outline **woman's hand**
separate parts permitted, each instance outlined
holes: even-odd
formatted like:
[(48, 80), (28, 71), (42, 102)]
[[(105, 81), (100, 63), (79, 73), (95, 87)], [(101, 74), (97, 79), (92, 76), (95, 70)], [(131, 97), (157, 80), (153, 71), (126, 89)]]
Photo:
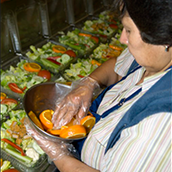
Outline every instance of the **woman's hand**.
[(55, 129), (59, 128), (64, 125), (71, 121), (71, 120), (75, 115), (76, 120), (76, 124), (78, 124), (81, 119), (86, 115), (91, 104), (91, 102), (95, 88), (99, 88), (99, 84), (93, 79), (89, 77), (84, 77), (86, 78), (81, 79), (74, 87), (70, 93), (69, 93), (63, 98), (58, 99), (56, 104), (56, 108), (53, 115), (52, 121)]
[(58, 160), (62, 158), (64, 156), (72, 154), (68, 151), (73, 149), (73, 145), (66, 143), (63, 142), (63, 141), (55, 139), (51, 138), (53, 139), (47, 137), (40, 133), (35, 129), (33, 125), (28, 118), (27, 119), (26, 117), (24, 122), (26, 127), (27, 133), (33, 137), (33, 138), (41, 148), (49, 157), (52, 161)]

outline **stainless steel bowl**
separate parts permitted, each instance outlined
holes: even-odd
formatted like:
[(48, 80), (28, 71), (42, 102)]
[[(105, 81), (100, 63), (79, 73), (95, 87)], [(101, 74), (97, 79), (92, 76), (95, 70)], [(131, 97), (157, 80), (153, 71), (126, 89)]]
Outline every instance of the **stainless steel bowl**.
[(36, 129), (41, 133), (47, 137), (50, 138), (60, 140), (67, 142), (71, 142), (75, 140), (79, 140), (83, 138), (71, 139), (64, 139), (57, 136), (52, 135), (41, 129), (36, 125), (34, 123), (31, 119), (28, 114), (31, 111), (33, 111), (39, 119), (39, 114), (43, 111), (47, 109), (50, 109), (55, 110), (56, 102), (58, 98), (62, 96), (69, 91), (70, 87), (70, 86), (65, 85), (56, 83), (46, 82), (48, 83), (44, 83), (38, 84), (30, 88), (25, 94), (23, 101), (23, 106), (26, 113), (28, 117), (31, 121)]

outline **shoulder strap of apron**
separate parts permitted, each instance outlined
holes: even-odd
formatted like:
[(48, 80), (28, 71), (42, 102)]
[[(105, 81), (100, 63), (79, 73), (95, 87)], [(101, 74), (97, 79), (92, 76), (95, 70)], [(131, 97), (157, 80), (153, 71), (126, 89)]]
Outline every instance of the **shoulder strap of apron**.
[(127, 75), (130, 73), (140, 65), (136, 62), (135, 58), (131, 65), (127, 73)]
[(100, 115), (96, 113), (99, 106), (106, 92), (112, 88), (113, 86), (117, 84), (123, 80), (129, 76), (127, 75), (129, 75), (134, 72), (140, 68), (142, 67), (140, 66), (137, 65), (137, 66), (134, 65), (132, 66), (136, 68), (132, 68), (132, 70), (125, 76), (119, 81), (116, 83), (111, 85), (104, 89), (100, 95), (93, 101), (91, 106), (89, 110), (96, 118), (96, 122), (97, 122), (99, 121), (101, 117)]
[(134, 104), (125, 114), (118, 124), (115, 128), (110, 137), (106, 148), (105, 153), (111, 148), (113, 147), (120, 137), (122, 130), (132, 126), (138, 123), (145, 118), (159, 112), (172, 112), (172, 70), (171, 70), (166, 74), (154, 85), (137, 101)]

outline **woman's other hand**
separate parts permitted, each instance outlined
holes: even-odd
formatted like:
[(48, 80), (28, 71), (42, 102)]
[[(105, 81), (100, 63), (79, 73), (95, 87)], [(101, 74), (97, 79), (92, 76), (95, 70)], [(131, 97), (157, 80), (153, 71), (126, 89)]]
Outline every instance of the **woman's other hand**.
[(52, 121), (54, 125), (54, 129), (57, 129), (64, 125), (65, 125), (70, 122), (73, 117), (75, 116), (76, 120), (76, 124), (79, 124), (79, 121), (85, 116), (88, 111), (89, 107), (90, 107), (93, 95), (96, 88), (99, 88), (99, 85), (96, 80), (93, 79), (89, 77), (86, 77), (78, 81), (73, 84), (71, 92), (69, 92), (66, 96), (61, 98), (57, 100), (56, 107), (56, 108), (53, 115)]

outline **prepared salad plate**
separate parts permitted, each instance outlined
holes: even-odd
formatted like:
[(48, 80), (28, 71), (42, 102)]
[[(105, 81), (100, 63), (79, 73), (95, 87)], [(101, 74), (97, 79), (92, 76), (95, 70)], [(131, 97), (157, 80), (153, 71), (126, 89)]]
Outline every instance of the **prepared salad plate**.
[(80, 28), (82, 25), (82, 30), (89, 32), (96, 35), (100, 38), (101, 42), (105, 43), (106, 42), (112, 38), (116, 33), (121, 33), (122, 26), (120, 22), (116, 19), (110, 20), (111, 19), (107, 20), (105, 18), (107, 17), (99, 17), (104, 15), (103, 14), (96, 17), (90, 18), (85, 20), (82, 24), (80, 22)]
[(99, 44), (99, 45), (95, 50), (94, 48), (92, 55), (91, 53), (90, 58), (94, 59), (101, 63), (103, 63), (109, 59), (110, 58), (117, 58), (122, 52), (126, 47), (125, 45), (121, 44), (119, 40), (117, 38), (113, 37), (112, 37), (110, 42), (108, 43), (103, 43)]
[(7, 172), (11, 172), (9, 171), (14, 172), (21, 172), (15, 168), (11, 163), (10, 161), (6, 159), (2, 159), (2, 156), (1, 158), (1, 172), (5, 171), (6, 170), (10, 170)]
[(47, 70), (46, 70), (39, 65), (39, 64), (29, 60), (28, 59), (21, 56), (16, 56), (16, 57), (12, 59), (7, 63), (2, 65), (1, 74), (1, 91), (6, 91), (10, 94), (11, 92), (15, 97), (22, 98), (26, 91), (28, 89), (34, 85), (40, 83), (46, 82), (48, 81), (52, 81), (58, 76), (56, 76)]
[(28, 58), (44, 66), (44, 68), (45, 68), (52, 72), (56, 74), (60, 72), (58, 71), (65, 69), (70, 63), (75, 61), (77, 57), (78, 56), (77, 51), (73, 50), (69, 47), (53, 40), (49, 40), (42, 42), (35, 46), (33, 45), (30, 46), (30, 48), (25, 54)]
[(63, 71), (62, 75), (66, 80), (71, 82), (74, 81), (78, 80), (86, 76), (87, 76), (94, 71), (97, 67), (101, 65), (101, 63), (94, 59), (90, 58), (85, 58), (81, 59), (78, 59), (77, 62), (70, 64), (70, 67), (67, 69)]
[(75, 27), (70, 29), (69, 29), (59, 33), (58, 34), (56, 37), (57, 37), (59, 42), (70, 47), (74, 50), (78, 51), (79, 54), (83, 56), (86, 56), (91, 53), (93, 49), (97, 47), (100, 41), (98, 37), (93, 34)]
[(27, 135), (26, 129), (24, 123), (24, 119), (26, 115), (25, 111), (22, 109), (15, 109), (17, 110), (12, 110), (8, 112), (9, 116), (9, 119), (8, 119), (2, 123), (1, 128), (1, 156), (2, 158), (10, 161), (14, 167), (21, 171), (26, 172), (30, 172), (35, 171), (39, 169), (44, 169), (48, 166), (47, 157), (45, 153), (44, 152), (31, 137), (31, 136)]
[(9, 113), (12, 110), (17, 108), (21, 108), (22, 107), (21, 100), (19, 99), (17, 99), (11, 95), (10, 95), (5, 92), (1, 92), (1, 98), (0, 103), (1, 109), (0, 114), (1, 124), (5, 121), (10, 118)]
[[(34, 172), (41, 171), (39, 172), (45, 171), (50, 164), (48, 163), (48, 159), (46, 155), (41, 156), (37, 162), (33, 164), (26, 164), (22, 161), (21, 161), (16, 158), (15, 158), (8, 153), (6, 152), (2, 149), (1, 150), (1, 157), (6, 161), (10, 162), (10, 165), (12, 165), (6, 168), (9, 169), (16, 169), (20, 172)], [(6, 164), (4, 165), (9, 165), (7, 164)]]

